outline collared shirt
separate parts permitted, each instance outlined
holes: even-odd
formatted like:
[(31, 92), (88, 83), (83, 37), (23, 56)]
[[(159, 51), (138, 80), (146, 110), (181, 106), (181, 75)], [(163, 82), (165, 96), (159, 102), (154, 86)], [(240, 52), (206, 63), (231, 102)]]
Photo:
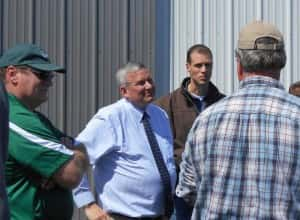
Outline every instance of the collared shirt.
[(193, 219), (299, 219), (300, 211), (300, 99), (285, 92), (283, 87), (278, 81), (268, 77), (257, 76), (245, 78), (237, 92), (205, 110), (196, 120), (189, 134), (181, 165), (181, 170), (179, 178), (179, 183), (176, 189), (177, 195), (191, 201), (196, 197), (192, 220)]
[[(107, 213), (117, 213), (132, 217), (151, 216), (156, 216), (164, 213), (164, 207), (163, 186), (161, 180), (143, 125), (141, 121), (143, 112), (134, 106), (124, 98), (117, 102), (101, 109), (98, 112), (90, 121), (82, 132), (77, 136), (77, 141), (81, 142), (86, 146), (90, 161), (93, 166), (94, 179), (99, 202), (99, 204)], [(155, 105), (149, 104), (146, 109), (146, 111), (150, 117), (150, 123), (154, 132), (172, 181), (173, 193), (175, 188), (176, 174), (173, 156), (172, 136), (167, 116), (165, 112)], [(74, 198), (78, 208), (92, 201), (93, 199), (88, 186), (86, 178), (84, 178), (80, 185), (73, 192)]]
[(200, 112), (204, 111), (202, 110), (205, 109), (206, 105), (204, 101), (205, 96), (199, 96), (193, 93), (190, 93), (191, 96), (194, 100), (194, 102), (199, 112)]
[(49, 120), (45, 116), (38, 112), (29, 110), (13, 94), (8, 94), (9, 102), (9, 137), (8, 158), (6, 162), (5, 168), (6, 186), (10, 210), (10, 218), (13, 220), (52, 219), (71, 219), (73, 212), (73, 203), (71, 191), (60, 186), (56, 185), (50, 189), (45, 189), (41, 187), (44, 180), (49, 179), (63, 166), (72, 158), (73, 152), (61, 143), (60, 139), (65, 136), (62, 132), (55, 128)]

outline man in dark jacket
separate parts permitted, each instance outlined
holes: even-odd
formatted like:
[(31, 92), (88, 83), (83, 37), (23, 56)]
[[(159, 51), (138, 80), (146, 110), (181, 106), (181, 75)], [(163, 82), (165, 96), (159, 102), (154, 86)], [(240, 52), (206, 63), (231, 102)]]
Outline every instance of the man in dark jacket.
[[(164, 109), (168, 113), (172, 128), (174, 140), (174, 146), (175, 160), (179, 172), (179, 165), (181, 161), (181, 155), (184, 149), (185, 142), (189, 131), (198, 114), (207, 107), (224, 97), (225, 95), (219, 92), (215, 85), (210, 81), (212, 70), (213, 58), (211, 50), (207, 46), (200, 44), (196, 44), (189, 48), (187, 52), (186, 68), (189, 73), (189, 77), (185, 78), (182, 83), (181, 87), (170, 93), (169, 95), (159, 98), (155, 103)], [(182, 199), (175, 197), (175, 204), (176, 220), (185, 220), (190, 219), (193, 207), (188, 206)]]

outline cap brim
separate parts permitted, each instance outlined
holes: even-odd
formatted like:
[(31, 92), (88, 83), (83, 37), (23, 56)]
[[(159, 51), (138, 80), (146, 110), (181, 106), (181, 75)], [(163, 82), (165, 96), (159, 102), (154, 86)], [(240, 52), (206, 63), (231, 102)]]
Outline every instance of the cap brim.
[(46, 64), (26, 64), (29, 66), (33, 68), (41, 71), (52, 72), (64, 73), (66, 72), (65, 68), (58, 66), (57, 66), (53, 64), (48, 64), (48, 63)]

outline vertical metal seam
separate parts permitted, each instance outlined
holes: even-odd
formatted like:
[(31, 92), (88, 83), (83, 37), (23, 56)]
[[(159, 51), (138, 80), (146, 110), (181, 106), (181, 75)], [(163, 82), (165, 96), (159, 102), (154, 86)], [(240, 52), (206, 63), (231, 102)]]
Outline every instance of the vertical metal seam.
[(174, 23), (175, 15), (174, 17), (175, 10), (175, 6), (176, 2), (174, 1), (170, 1), (170, 10), (169, 33), (170, 31), (169, 38), (169, 44), (170, 46), (169, 51), (171, 55), (172, 53), (172, 57), (168, 58), (170, 59), (169, 64), (169, 91), (173, 90), (174, 84), (174, 49), (175, 45), (174, 40), (175, 42), (174, 35), (175, 31), (174, 30)]
[[(32, 20), (30, 22), (32, 27), (31, 28), (31, 41), (34, 43), (36, 43), (36, 26), (35, 22), (36, 14), (35, 12), (36, 0), (32, 0), (31, 11), (32, 13), (31, 18)], [(49, 113), (49, 110), (48, 111)]]
[(157, 95), (164, 95), (162, 93), (169, 92), (172, 85), (172, 72), (170, 71), (173, 65), (171, 59), (170, 55), (173, 48), (171, 45), (171, 40), (173, 44), (171, 33), (171, 20), (170, 16), (171, 6), (170, 0), (164, 1), (161, 3), (157, 3), (163, 1), (156, 0), (154, 10), (155, 10), (154, 14), (156, 18), (154, 28), (155, 33), (154, 38), (155, 38), (154, 45), (154, 70), (153, 75), (154, 73), (155, 82), (158, 82), (159, 79), (161, 83), (162, 82), (168, 82), (167, 89), (162, 85), (157, 85)]
[[(3, 39), (3, 31), (4, 27), (3, 29), (4, 23), (3, 25), (4, 21), (4, 4), (3, 0), (0, 0), (0, 22), (1, 20), (0, 25), (0, 37), (1, 35), (0, 39)], [(3, 40), (1, 40), (0, 43), (0, 56), (2, 55), (3, 49)]]
[(98, 29), (99, 25), (99, 5), (98, 0), (95, 0), (95, 30), (96, 28), (95, 37), (95, 57), (95, 78), (95, 89), (96, 93), (94, 97), (94, 101), (95, 105), (94, 108), (94, 112), (96, 112), (98, 107), (100, 103), (99, 102), (99, 92), (97, 92), (100, 88), (99, 89), (100, 84), (98, 83), (99, 81), (99, 67), (98, 63), (99, 55), (99, 27)]
[[(63, 1), (64, 11), (64, 22), (63, 35), (64, 53), (64, 65), (66, 69), (67, 67), (68, 61), (67, 56), (68, 52), (67, 33), (67, 29), (66, 31), (68, 19), (67, 0), (65, 0)], [(67, 107), (67, 100), (65, 100), (63, 103), (63, 110), (64, 108), (63, 117), (63, 127), (64, 131), (67, 131), (68, 126)], [(67, 75), (65, 75), (64, 79), (63, 77), (64, 91), (64, 98), (67, 99), (68, 95), (67, 82)]]
[(126, 62), (128, 62), (130, 57), (130, 50), (131, 46), (130, 39), (130, 27), (131, 29), (130, 20), (130, 5), (131, 7), (130, 2), (132, 0), (127, 0), (127, 49), (126, 47), (127, 53)]
[(259, 20), (263, 20), (263, 4), (262, 0), (257, 0), (257, 9), (256, 7), (257, 10), (256, 15), (256, 19)]
[(292, 29), (293, 19), (291, 19), (292, 15), (293, 15), (292, 4), (292, 0), (288, 0), (287, 2), (286, 11), (287, 16), (286, 25), (286, 34), (287, 38), (285, 42), (286, 44), (286, 51), (288, 52), (287, 57), (290, 59), (287, 59), (287, 66), (286, 70), (287, 72), (287, 82), (285, 83), (290, 84), (293, 80), (293, 74), (292, 76), (293, 71), (293, 67), (291, 61), (293, 49), (292, 44)]
[(234, 54), (233, 56), (234, 47), (233, 38), (234, 40), (233, 34), (234, 20), (233, 16), (234, 16), (233, 10), (234, 6), (234, 4), (233, 0), (229, 0), (228, 9), (228, 18), (230, 22), (227, 22), (231, 24), (230, 26), (230, 30), (228, 31), (229, 55), (227, 59), (228, 59), (227, 61), (229, 65), (229, 73), (232, 73), (229, 87), (230, 87), (231, 91), (234, 91), (234, 84), (235, 74), (233, 73), (234, 71)]
[[(202, 42), (203, 44), (204, 40), (204, 19), (202, 16), (201, 23), (201, 37), (200, 42)], [(201, 12), (203, 16), (205, 12), (204, 6), (205, 8), (205, 1), (203, 0), (201, 2), (202, 7), (202, 11)]]

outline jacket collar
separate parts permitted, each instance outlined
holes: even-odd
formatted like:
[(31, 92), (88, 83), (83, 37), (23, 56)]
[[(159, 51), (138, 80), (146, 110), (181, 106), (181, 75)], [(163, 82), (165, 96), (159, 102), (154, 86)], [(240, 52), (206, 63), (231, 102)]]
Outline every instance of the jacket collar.
[[(214, 103), (216, 99), (216, 97), (220, 97), (220, 96), (224, 97), (224, 95), (220, 93), (216, 86), (211, 82), (209, 82), (208, 90), (207, 94), (204, 98), (204, 102), (205, 102), (209, 105), (212, 103)], [(193, 104), (193, 101), (194, 97), (192, 97), (188, 90), (188, 86), (190, 82), (190, 77), (186, 77), (182, 82), (181, 87), (182, 94), (189, 100), (190, 104)]]

